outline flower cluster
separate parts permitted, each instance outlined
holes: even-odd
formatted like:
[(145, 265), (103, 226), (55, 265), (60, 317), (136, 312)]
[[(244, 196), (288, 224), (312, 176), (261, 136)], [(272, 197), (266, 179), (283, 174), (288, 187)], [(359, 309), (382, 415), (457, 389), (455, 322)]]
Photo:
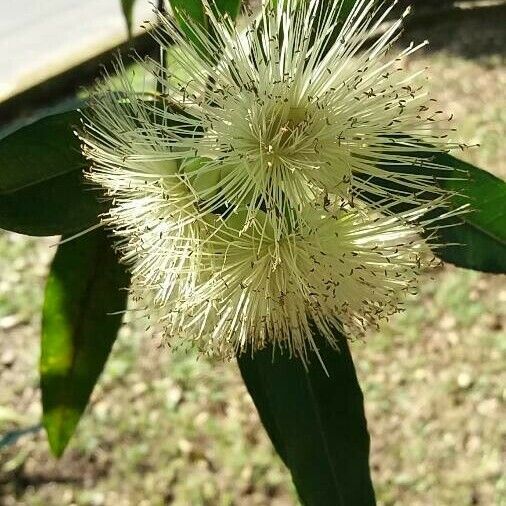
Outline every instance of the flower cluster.
[(345, 21), (341, 21), (342, 3), (316, 0), (286, 0), (263, 3), (260, 15), (251, 15), (243, 32), (207, 3), (210, 32), (187, 20), (193, 36), (188, 39), (171, 18), (160, 15), (155, 37), (163, 48), (173, 44), (178, 73), (165, 69), (165, 62), (143, 61), (163, 92), (150, 96), (136, 92), (121, 62), (117, 63), (120, 85), (103, 84), (90, 99), (81, 134), (85, 154), (92, 163), (88, 178), (105, 189), (114, 202), (104, 222), (114, 232), (123, 260), (130, 266), (138, 295), (151, 293), (162, 310), (167, 338), (194, 342), (203, 350), (225, 356), (273, 343), (306, 360), (316, 330), (335, 345), (334, 330), (346, 327), (356, 334), (401, 308), (405, 293), (415, 289), (417, 272), (432, 261), (422, 236), (425, 213), (446, 199), (430, 173), (446, 170), (431, 160), (431, 154), (449, 148), (445, 124), (422, 88), (415, 86), (416, 75), (403, 74), (398, 60), (419, 48), (415, 45), (391, 56), (389, 49), (399, 33), (401, 19), (380, 32), (389, 11), (368, 0), (358, 0)]

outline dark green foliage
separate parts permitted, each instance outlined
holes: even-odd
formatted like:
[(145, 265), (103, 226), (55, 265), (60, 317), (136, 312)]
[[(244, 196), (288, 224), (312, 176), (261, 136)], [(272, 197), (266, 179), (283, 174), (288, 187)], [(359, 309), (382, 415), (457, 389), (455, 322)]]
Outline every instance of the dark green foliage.
[[(391, 172), (406, 174), (408, 179), (410, 173), (419, 173), (431, 176), (440, 187), (453, 193), (448, 205), (442, 206), (429, 212), (423, 217), (437, 220), (431, 226), (438, 230), (428, 241), (434, 245), (434, 253), (443, 260), (465, 268), (495, 273), (506, 273), (506, 182), (495, 176), (471, 164), (458, 159), (446, 153), (433, 154), (420, 152), (413, 152), (420, 163), (412, 166), (398, 166), (390, 168)], [(393, 197), (387, 197), (393, 193), (409, 191), (409, 186), (386, 179), (375, 178), (368, 179), (386, 192), (381, 196), (366, 191), (361, 195), (371, 201), (381, 201), (390, 205), (393, 212), (403, 212), (412, 208), (413, 204), (398, 201)], [(467, 210), (454, 217), (441, 218), (442, 216), (462, 208), (467, 205)], [(423, 163), (425, 158), (434, 163), (449, 169), (442, 170)], [(429, 201), (439, 196), (427, 192), (422, 196)], [(389, 169), (383, 165), (381, 169)]]
[[(182, 30), (191, 41), (205, 53), (205, 48), (200, 47), (200, 42), (188, 22), (190, 20), (199, 24), (206, 30), (209, 30), (208, 20), (202, 0), (171, 0), (170, 3), (174, 10), (175, 16)], [(220, 14), (228, 14), (233, 21), (239, 13), (241, 4), (241, 0), (215, 0), (214, 4)]]
[(8, 194), (0, 195), (0, 228), (23, 234), (35, 236), (45, 236), (77, 233), (94, 225), (98, 222), (98, 215), (106, 210), (107, 206), (99, 198), (99, 193), (84, 181), (81, 171), (75, 170)]
[(105, 203), (98, 198), (100, 194), (84, 181), (82, 172), (86, 162), (81, 153), (78, 139), (72, 129), (79, 124), (79, 112), (74, 110), (44, 117), (11, 133), (0, 140), (0, 228), (20, 233), (39, 236), (46, 235), (72, 234), (83, 230), (97, 223), (99, 214), (107, 209)]
[(11, 133), (0, 140), (0, 194), (11, 193), (27, 187), (35, 185), (76, 169), (83, 169), (85, 161), (81, 154), (79, 141), (72, 130), (80, 124), (80, 115), (77, 110), (46, 116)]
[(369, 438), (363, 404), (363, 397), (356, 375), (348, 344), (343, 336), (339, 336), (340, 351), (333, 350), (320, 336), (315, 336), (322, 360), (328, 371), (328, 376), (314, 353), (307, 371), (300, 360), (276, 353), (275, 358), (271, 347), (255, 353), (253, 357), (248, 353), (240, 356), (238, 362), (244, 380), (259, 412), (263, 423), (278, 453), (290, 470), (298, 492), (303, 504), (313, 506), (368, 506), (376, 504), (369, 471)]
[(491, 174), (468, 163), (446, 154), (442, 154), (437, 158), (440, 163), (447, 164), (455, 169), (455, 175), (458, 176), (460, 171), (461, 178), (445, 180), (439, 183), (445, 188), (457, 192), (451, 201), (454, 208), (467, 204), (471, 208), (468, 212), (450, 221), (455, 225), (440, 229), (438, 234), (441, 242), (448, 244), (436, 250), (439, 257), (446, 261), (465, 268), (495, 273), (506, 273), (506, 182)]

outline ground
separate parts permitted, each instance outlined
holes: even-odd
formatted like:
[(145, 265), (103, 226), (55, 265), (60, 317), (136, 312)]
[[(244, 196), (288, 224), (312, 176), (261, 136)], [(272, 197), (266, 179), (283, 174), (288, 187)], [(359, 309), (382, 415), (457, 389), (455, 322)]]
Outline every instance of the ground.
[[(44, 434), (34, 429), (0, 450), (0, 505), (116, 505), (262, 505), (285, 506), (297, 504), (288, 472), (276, 456), (262, 428), (234, 363), (219, 363), (160, 348), (155, 337), (145, 332), (145, 322), (128, 317), (84, 420), (64, 457), (58, 463), (49, 453)], [(372, 442), (372, 469), (379, 505), (424, 506), (506, 505), (506, 479), (501, 468), (505, 442), (506, 278), (446, 266), (423, 276), (419, 295), (409, 299), (406, 312), (399, 314), (362, 342), (352, 343), (352, 350), (365, 397)], [(482, 146), (465, 151), (461, 156), (499, 175), (506, 176), (506, 113), (505, 18), (486, 20), (471, 16), (458, 20), (440, 20), (429, 29), (415, 26), (405, 38), (432, 39), (433, 45), (407, 61), (409, 70), (429, 66), (430, 88), (445, 110), (453, 113), (461, 140)], [(39, 352), (40, 310), (44, 280), (57, 239), (35, 239), (7, 233), (0, 234), (0, 434), (36, 425), (40, 419), (40, 398), (36, 368)]]

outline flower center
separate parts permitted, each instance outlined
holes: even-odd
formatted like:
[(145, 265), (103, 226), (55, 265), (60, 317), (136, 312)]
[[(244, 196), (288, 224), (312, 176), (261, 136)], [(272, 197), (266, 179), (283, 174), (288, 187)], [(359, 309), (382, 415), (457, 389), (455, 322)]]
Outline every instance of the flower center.
[(267, 159), (268, 163), (280, 163), (284, 157), (295, 154), (300, 147), (304, 142), (307, 133), (308, 125), (308, 116), (306, 107), (295, 106), (288, 108), (283, 108), (277, 111), (273, 111), (270, 122), (266, 122), (265, 129), (262, 136), (262, 150), (264, 155)]

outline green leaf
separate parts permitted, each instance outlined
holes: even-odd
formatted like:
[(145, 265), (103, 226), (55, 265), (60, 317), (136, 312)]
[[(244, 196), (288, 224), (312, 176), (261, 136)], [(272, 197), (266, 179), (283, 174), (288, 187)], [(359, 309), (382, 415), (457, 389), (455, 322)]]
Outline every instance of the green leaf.
[(80, 114), (76, 109), (46, 116), (18, 128), (0, 139), (0, 228), (24, 234), (39, 236), (77, 233), (96, 224), (100, 213), (106, 212), (107, 206), (97, 191), (84, 181), (82, 171), (86, 163), (80, 151), (79, 141), (73, 132), (73, 127), (79, 124)]
[(191, 20), (199, 24), (207, 30), (207, 18), (205, 14), (204, 6), (201, 0), (171, 0), (170, 2), (174, 12), (175, 17), (182, 30), (191, 41), (198, 47), (200, 47), (200, 43), (187, 21)]
[(439, 233), (440, 238), (448, 245), (435, 251), (443, 260), (465, 268), (495, 273), (506, 273), (506, 182), (490, 173), (447, 154), (442, 154), (437, 157), (437, 162), (454, 168), (456, 179), (440, 180), (440, 185), (446, 189), (457, 192), (451, 203), (456, 208), (467, 203), (470, 207), (470, 211), (463, 215), (451, 220), (454, 225), (441, 229)]
[(98, 198), (98, 192), (83, 180), (82, 171), (75, 170), (7, 194), (0, 194), (0, 228), (23, 234), (35, 236), (45, 236), (66, 234), (70, 235), (86, 229), (98, 223), (99, 214), (105, 212), (107, 208), (106, 204)]
[(121, 0), (121, 6), (123, 14), (127, 28), (129, 39), (132, 35), (132, 22), (133, 8), (136, 0)]
[[(354, 6), (357, 1), (358, 0), (342, 0), (340, 8), (339, 17), (342, 22), (344, 22), (349, 15)], [(332, 2), (335, 0), (327, 0), (327, 2)]]
[(322, 359), (328, 371), (328, 377), (315, 355), (306, 372), (300, 360), (277, 354), (273, 357), (273, 348), (268, 348), (254, 354), (243, 354), (238, 359), (241, 374), (258, 410), (262, 421), (278, 453), (291, 472), (293, 480), (303, 504), (310, 506), (368, 506), (376, 504), (369, 469), (369, 438), (363, 404), (363, 396), (358, 382), (349, 348), (345, 338), (340, 336), (340, 351), (334, 351), (320, 336), (315, 336)]
[[(458, 159), (446, 153), (431, 155), (427, 153), (413, 153), (421, 160), (430, 157), (431, 162), (451, 168), (441, 177), (441, 170), (424, 165), (410, 167), (406, 166), (396, 167), (395, 172), (408, 174), (415, 171), (429, 175), (434, 178), (439, 186), (455, 193), (451, 200), (449, 208), (438, 208), (427, 215), (431, 218), (439, 218), (451, 209), (455, 210), (466, 204), (469, 206), (469, 211), (458, 216), (437, 221), (436, 225), (440, 227), (433, 241), (443, 246), (434, 247), (434, 253), (446, 262), (465, 268), (494, 273), (506, 273), (506, 182), (499, 178), (471, 164)], [(375, 178), (370, 181), (388, 191), (402, 189), (402, 185), (380, 178)], [(404, 211), (410, 208), (409, 204), (404, 203), (393, 206), (392, 211)], [(383, 198), (366, 192), (366, 198), (377, 201)], [(432, 195), (426, 194), (429, 199)]]
[(94, 232), (60, 245), (55, 256), (47, 282), (43, 312), (40, 368), (44, 425), (52, 452), (58, 457), (62, 454), (88, 402), (90, 395), (107, 359), (121, 323), (122, 317), (121, 311), (125, 309), (127, 297), (128, 277), (112, 249), (110, 241), (103, 229)]
[(11, 133), (0, 140), (0, 194), (10, 193), (51, 179), (76, 169), (84, 169), (85, 161), (81, 154), (79, 141), (73, 132), (73, 127), (80, 124), (80, 115), (78, 111), (74, 110), (44, 117)]
[[(207, 22), (203, 0), (171, 0), (171, 4), (175, 12), (183, 15), (204, 26), (207, 26)], [(214, 4), (219, 12), (222, 14), (228, 14), (232, 20), (236, 18), (240, 10), (241, 0), (214, 0)]]
[(227, 13), (233, 21), (237, 17), (240, 12), (241, 0), (215, 0), (216, 5), (219, 11), (223, 14)]
[[(208, 30), (209, 25), (202, 0), (171, 0), (171, 4), (173, 8), (176, 18), (181, 28), (188, 38), (194, 42), (200, 48), (200, 44), (193, 31), (188, 24), (188, 20), (192, 20)], [(228, 14), (233, 21), (236, 18), (240, 10), (241, 0), (215, 0), (214, 4), (221, 14)]]
[(205, 12), (203, 2), (200, 0), (170, 0), (170, 2), (176, 15), (182, 15), (186, 16), (196, 22), (201, 24), (205, 26), (206, 20)]

